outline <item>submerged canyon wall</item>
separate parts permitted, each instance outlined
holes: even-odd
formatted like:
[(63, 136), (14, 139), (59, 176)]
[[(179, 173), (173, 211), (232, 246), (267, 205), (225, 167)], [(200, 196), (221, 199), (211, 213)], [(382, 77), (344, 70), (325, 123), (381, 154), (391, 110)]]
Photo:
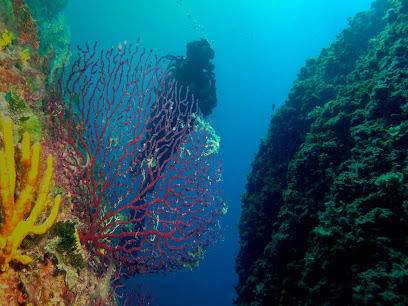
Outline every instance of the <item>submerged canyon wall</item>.
[(408, 190), (407, 183), (408, 170), (408, 2), (401, 0), (375, 0), (370, 10), (358, 14), (350, 20), (350, 24), (329, 47), (323, 49), (318, 58), (308, 60), (295, 81), (286, 102), (271, 119), (270, 126), (255, 158), (243, 198), (243, 210), (239, 226), (241, 247), (236, 264), (239, 279), (236, 303), (241, 305), (348, 304), (408, 304)]

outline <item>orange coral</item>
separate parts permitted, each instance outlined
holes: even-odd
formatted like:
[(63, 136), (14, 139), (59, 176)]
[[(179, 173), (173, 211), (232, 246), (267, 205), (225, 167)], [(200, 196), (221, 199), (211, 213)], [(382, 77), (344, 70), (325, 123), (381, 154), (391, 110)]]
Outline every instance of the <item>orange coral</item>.
[(0, 271), (0, 289), (1, 305), (24, 305), (28, 304), (35, 305), (71, 305), (71, 302), (75, 296), (75, 292), (66, 287), (64, 274), (60, 273), (56, 275), (55, 271), (55, 267), (49, 259), (45, 257), (45, 263), (40, 263), (36, 269), (32, 270), (27, 269), (17, 270), (10, 269), (2, 273)]
[[(30, 45), (34, 50), (38, 50), (39, 48), (38, 28), (36, 22), (32, 17), (32, 13), (31, 12), (26, 4), (19, 5), (13, 3), (13, 7), (15, 8), (15, 12), (17, 12), (20, 19), (20, 23), (18, 27), (19, 36), (18, 38), (18, 42), (23, 45)], [(18, 6), (18, 9), (15, 7)]]
[(16, 85), (22, 82), (22, 78), (20, 73), (19, 70), (14, 67), (11, 69), (6, 69), (0, 66), (0, 92), (8, 92), (10, 87), (10, 85)]

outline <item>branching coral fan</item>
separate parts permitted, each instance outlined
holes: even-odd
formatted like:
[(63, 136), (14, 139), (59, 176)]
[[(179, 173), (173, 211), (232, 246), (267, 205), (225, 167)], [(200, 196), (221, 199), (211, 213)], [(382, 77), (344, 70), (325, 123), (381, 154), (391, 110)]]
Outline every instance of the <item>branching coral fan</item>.
[(58, 173), (56, 184), (60, 184), (72, 196), (73, 212), (83, 225), (78, 227), (79, 238), (89, 255), (87, 262), (103, 275), (113, 264), (116, 276), (125, 278), (144, 273), (167, 272), (196, 267), (203, 258), (203, 253), (209, 246), (222, 238), (218, 221), (226, 212), (227, 205), (221, 197), (221, 163), (216, 157), (219, 141), (214, 132), (198, 113), (198, 105), (184, 94), (157, 59), (151, 61), (152, 53), (131, 45), (99, 52), (95, 43), (93, 50), (87, 45), (85, 49), (78, 48), (80, 56), (73, 65), (66, 84), (63, 74), (57, 79), (49, 92), (50, 100), (48, 104), (53, 115), (53, 142), (60, 157), (67, 156), (56, 168)]
[[(30, 233), (37, 234), (43, 234), (51, 227), (57, 216), (62, 196), (58, 195), (55, 199), (55, 203), (48, 218), (40, 225), (35, 224), (42, 211), (46, 211), (49, 203), (49, 193), (52, 175), (53, 156), (48, 156), (46, 164), (46, 169), (42, 181), (38, 184), (40, 161), (40, 143), (32, 145), (30, 157), (30, 135), (25, 133), (22, 140), (21, 153), (20, 169), (20, 183), (16, 191), (16, 173), (15, 154), (12, 127), (12, 121), (8, 118), (3, 118), (3, 141), (4, 147), (0, 154), (0, 193), (2, 213), (2, 221), (0, 233), (0, 270), (5, 271), (8, 267), (10, 261), (14, 259), (19, 261), (24, 264), (28, 263), (33, 259), (26, 255), (22, 255), (21, 250), (17, 249), (25, 237)], [(24, 216), (31, 211), (30, 215), (24, 220)], [(15, 199), (15, 194), (19, 194), (18, 199)], [(37, 191), (37, 186), (41, 186), (38, 192)]]

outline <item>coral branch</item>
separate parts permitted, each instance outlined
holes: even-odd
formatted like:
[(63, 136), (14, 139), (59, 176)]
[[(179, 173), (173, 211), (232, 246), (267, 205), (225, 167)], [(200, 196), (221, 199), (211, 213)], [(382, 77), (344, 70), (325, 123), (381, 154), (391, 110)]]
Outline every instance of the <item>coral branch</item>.
[(29, 100), (36, 101), (40, 100), (43, 96), (43, 91), (45, 90), (41, 89), (37, 96), (35, 96), (36, 92), (32, 93), (30, 96), (25, 99), (25, 103), (30, 106), (32, 107), (36, 107), (40, 106), (38, 104), (34, 104), (30, 102), (28, 102)]

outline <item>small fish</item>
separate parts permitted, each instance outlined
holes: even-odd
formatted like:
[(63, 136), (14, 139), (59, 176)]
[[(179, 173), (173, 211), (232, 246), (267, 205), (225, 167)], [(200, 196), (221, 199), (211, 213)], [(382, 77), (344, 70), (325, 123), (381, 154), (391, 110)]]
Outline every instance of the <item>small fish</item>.
[(272, 112), (274, 112), (276, 107), (275, 103), (273, 103), (272, 108)]

